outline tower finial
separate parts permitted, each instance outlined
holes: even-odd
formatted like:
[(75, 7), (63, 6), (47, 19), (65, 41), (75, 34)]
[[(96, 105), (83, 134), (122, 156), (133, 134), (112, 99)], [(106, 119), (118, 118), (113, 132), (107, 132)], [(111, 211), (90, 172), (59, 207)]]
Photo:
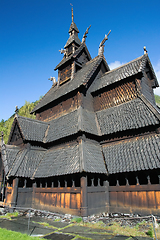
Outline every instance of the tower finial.
[(90, 25), (85, 32), (82, 39), (82, 43), (84, 43), (87, 36), (89, 30), (91, 26), (92, 25)]
[(70, 4), (72, 7), (71, 12), (72, 10), (72, 22), (74, 22), (74, 18), (73, 11), (73, 4), (70, 3)]
[(144, 54), (147, 54), (148, 50), (147, 52), (146, 46), (143, 47), (144, 50)]
[(98, 55), (103, 55), (104, 49), (104, 44), (107, 39), (108, 41), (108, 37), (111, 31), (111, 29), (106, 36), (105, 34), (105, 36), (103, 40), (102, 40), (99, 46), (99, 50)]
[(16, 107), (15, 112), (15, 117), (17, 117), (19, 109), (17, 105)]
[(2, 130), (1, 132), (1, 146), (5, 145), (4, 144), (4, 138), (3, 140), (4, 134)]

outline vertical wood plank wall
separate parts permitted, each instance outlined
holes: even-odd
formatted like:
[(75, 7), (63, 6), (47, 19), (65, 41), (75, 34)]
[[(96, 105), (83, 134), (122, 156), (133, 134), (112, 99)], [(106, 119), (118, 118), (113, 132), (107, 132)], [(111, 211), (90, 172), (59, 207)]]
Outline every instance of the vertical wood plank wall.
[(63, 213), (68, 213), (73, 214), (80, 215), (81, 200), (80, 191), (80, 187), (74, 188), (76, 187), (70, 187), (64, 188), (66, 187), (62, 187), (58, 188), (34, 188), (33, 195), (32, 194), (33, 202), (32, 207), (37, 209), (53, 211)]
[(109, 194), (110, 198), (109, 202), (110, 206), (110, 212), (120, 212), (127, 213), (132, 212), (130, 213), (149, 214), (160, 214), (160, 187), (159, 183), (154, 185), (146, 185), (126, 186), (110, 186), (109, 189)]
[[(110, 187), (102, 186), (92, 187), (87, 187), (87, 214), (90, 215), (102, 212), (110, 212), (135, 213), (144, 215), (147, 214), (153, 214), (160, 215), (160, 184), (153, 185), (149, 185), (115, 186), (108, 186)], [(65, 213), (69, 213), (75, 215), (81, 215), (81, 187), (74, 187), (46, 188), (38, 188), (34, 187), (32, 188), (18, 188), (17, 206), (22, 207), (31, 207), (36, 209), (47, 210), (53, 212)], [(6, 202), (8, 205), (12, 204), (12, 197), (13, 187), (6, 187)]]
[(92, 187), (87, 187), (87, 191), (88, 207), (88, 215), (90, 215), (102, 212), (107, 212), (109, 211), (108, 204), (108, 187), (106, 186), (99, 186), (95, 187), (91, 186)]

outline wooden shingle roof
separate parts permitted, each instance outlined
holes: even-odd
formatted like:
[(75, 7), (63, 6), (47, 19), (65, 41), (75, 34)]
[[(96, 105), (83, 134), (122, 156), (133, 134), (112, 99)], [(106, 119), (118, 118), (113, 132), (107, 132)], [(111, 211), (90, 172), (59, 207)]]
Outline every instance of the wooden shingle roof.
[(76, 59), (79, 54), (84, 50), (86, 53), (90, 61), (91, 59), (91, 57), (89, 52), (85, 43), (81, 43), (80, 47), (73, 53), (67, 57), (64, 57), (61, 61), (55, 68), (54, 70), (56, 70), (61, 67), (63, 66), (61, 65), (65, 65), (64, 64), (72, 59)]
[(31, 112), (31, 113), (35, 112), (41, 108), (63, 96), (81, 87), (81, 86), (85, 86), (89, 80), (95, 72), (98, 67), (102, 61), (103, 58), (99, 56), (97, 56), (97, 57), (91, 60), (84, 65), (82, 69), (78, 71), (73, 79), (64, 84), (57, 87), (57, 85), (51, 88), (46, 94), (35, 107)]
[(24, 139), (30, 141), (34, 141), (43, 142), (44, 136), (45, 138), (45, 133), (48, 127), (48, 124), (45, 122), (34, 119), (29, 119), (31, 118), (24, 117), (17, 115), (17, 117), (16, 118), (20, 128), (22, 134)]
[(103, 151), (107, 168), (110, 174), (120, 173), (125, 172), (130, 172), (144, 170), (155, 169), (160, 168), (160, 134), (156, 134), (151, 136), (136, 137), (138, 138), (128, 139), (123, 141), (119, 141), (114, 143), (108, 144), (102, 146)]
[(67, 143), (60, 146), (56, 146), (46, 152), (45, 153), (42, 161), (41, 162), (34, 175), (35, 178), (63, 175), (84, 172), (99, 173), (103, 173), (107, 174), (107, 172), (102, 154), (101, 148), (99, 144), (95, 142), (87, 140), (86, 141), (82, 140), (79, 143), (77, 142), (73, 144), (67, 144)]
[(23, 139), (29, 141), (33, 141), (45, 143), (49, 143), (75, 134), (79, 132), (89, 133), (96, 136), (100, 136), (107, 135), (133, 129), (137, 129), (149, 126), (154, 126), (159, 124), (160, 120), (160, 114), (159, 110), (146, 100), (144, 96), (141, 98), (137, 98), (122, 104), (96, 112), (89, 111), (81, 107), (81, 106), (73, 111), (54, 119), (49, 122), (45, 122), (33, 119), (31, 119), (19, 116), (18, 115), (16, 119), (20, 128)]
[[(99, 173), (103, 173), (107, 174), (107, 172), (100, 145), (94, 141), (81, 139), (79, 142), (68, 143), (61, 145), (55, 146), (52, 148), (47, 150), (42, 148), (35, 147), (29, 146), (23, 149), (18, 148), (16, 149), (12, 146), (6, 145), (6, 161), (8, 168), (5, 174), (9, 177), (14, 176), (21, 177), (38, 178), (54, 176), (76, 173), (85, 172)], [(4, 159), (2, 156), (2, 160)]]
[[(133, 100), (113, 107), (96, 112), (97, 117), (98, 121), (101, 131), (102, 135), (105, 135), (119, 132), (132, 129), (136, 129), (148, 126), (152, 126), (158, 124), (159, 124), (159, 120), (157, 117), (145, 103), (139, 98)], [(160, 112), (159, 114), (157, 110), (157, 113), (160, 117)]]
[(107, 72), (100, 78), (95, 81), (92, 86), (91, 89), (92, 92), (95, 92), (116, 82), (118, 82), (124, 79), (143, 72), (144, 68), (146, 67), (146, 63), (148, 62), (155, 80), (156, 86), (159, 86), (158, 83), (157, 79), (155, 74), (151, 63), (147, 54), (135, 59), (134, 60), (119, 67), (108, 72)]

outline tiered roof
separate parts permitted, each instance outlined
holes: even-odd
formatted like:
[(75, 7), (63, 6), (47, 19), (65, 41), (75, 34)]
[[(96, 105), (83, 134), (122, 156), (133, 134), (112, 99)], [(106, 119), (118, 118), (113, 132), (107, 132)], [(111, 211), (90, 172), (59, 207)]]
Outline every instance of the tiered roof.
[[(7, 177), (15, 176), (19, 177), (40, 178), (84, 172), (92, 173), (113, 174), (123, 172), (128, 172), (160, 168), (160, 135), (155, 132), (144, 134), (144, 128), (148, 131), (149, 127), (158, 128), (160, 121), (160, 113), (157, 107), (141, 94), (136, 95), (134, 98), (127, 101), (116, 106), (97, 111), (88, 110), (84, 104), (62, 115), (47, 122), (16, 116), (14, 122), (10, 136), (10, 141), (14, 130), (14, 125), (17, 124), (23, 140), (23, 146), (2, 145), (2, 156)], [(105, 92), (107, 87), (115, 83), (135, 77), (139, 74), (142, 75), (146, 65), (148, 65), (154, 78), (155, 83), (154, 87), (159, 85), (147, 54), (144, 55), (116, 69), (110, 71), (103, 54), (98, 56), (91, 60), (91, 58), (86, 47), (85, 43), (79, 43), (79, 48), (67, 58), (63, 58), (59, 65), (55, 68), (63, 67), (67, 60), (72, 60), (78, 56), (84, 51), (86, 52), (89, 60), (75, 75), (72, 79), (62, 85), (56, 85), (51, 88), (32, 111), (32, 113), (40, 112), (49, 104), (62, 101), (70, 94), (89, 90), (87, 94), (90, 94), (90, 102), (95, 95), (103, 89)], [(114, 136), (120, 136), (121, 132), (124, 138), (126, 131), (143, 129), (143, 135), (140, 131), (138, 137), (134, 136), (124, 140), (120, 139), (109, 144), (109, 139)], [(95, 76), (100, 68), (102, 62), (105, 67), (106, 73)], [(69, 31), (78, 33), (78, 30), (72, 19), (72, 23)], [(68, 41), (75, 41), (76, 34), (72, 34)], [(92, 85), (88, 84), (92, 78)]]

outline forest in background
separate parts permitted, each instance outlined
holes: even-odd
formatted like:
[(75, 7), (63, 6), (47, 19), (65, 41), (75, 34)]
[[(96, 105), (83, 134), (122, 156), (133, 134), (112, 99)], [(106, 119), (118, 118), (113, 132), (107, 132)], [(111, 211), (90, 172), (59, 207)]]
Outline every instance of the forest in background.
[[(4, 142), (7, 144), (9, 136), (11, 130), (12, 124), (13, 123), (15, 114), (13, 114), (8, 120), (4, 121), (4, 119), (1, 120), (0, 125), (0, 135), (3, 130), (4, 138)], [(31, 110), (36, 106), (39, 101), (39, 100), (36, 101), (31, 103), (27, 101), (25, 101), (25, 103), (18, 111), (18, 115), (34, 119), (36, 118), (35, 114), (30, 114)]]
[[(35, 107), (40, 100), (38, 100), (36, 101), (31, 103), (26, 101), (25, 100), (25, 104), (19, 109), (18, 114), (18, 115), (34, 119), (37, 117), (34, 114), (30, 114), (31, 110)], [(4, 142), (7, 144), (9, 136), (11, 129), (15, 114), (13, 114), (9, 119), (5, 121), (2, 119), (0, 123), (0, 134), (1, 132), (2, 130), (4, 134)], [(155, 96), (155, 100), (157, 105), (160, 107), (160, 96), (156, 95)], [(40, 98), (41, 100), (41, 97)]]

